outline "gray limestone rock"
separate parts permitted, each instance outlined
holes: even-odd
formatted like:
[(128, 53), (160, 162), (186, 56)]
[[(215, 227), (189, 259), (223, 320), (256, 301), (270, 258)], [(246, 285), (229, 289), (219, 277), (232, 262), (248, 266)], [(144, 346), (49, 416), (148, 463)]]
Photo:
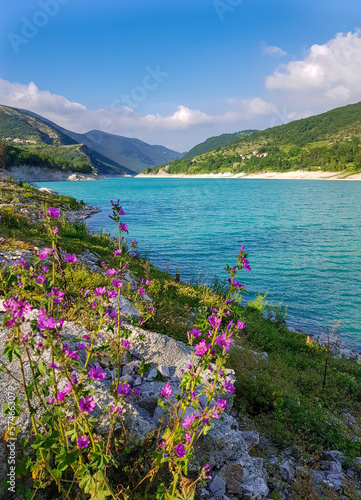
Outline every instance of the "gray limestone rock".
[(216, 500), (220, 500), (222, 498), (226, 491), (226, 484), (225, 482), (220, 476), (216, 475), (213, 480), (210, 486), (210, 490), (211, 490)]
[[(122, 316), (128, 317), (126, 316), (130, 316), (138, 321), (141, 319), (141, 315), (138, 309), (134, 306), (133, 306), (131, 302), (123, 296), (120, 296), (120, 307)], [(118, 298), (116, 297), (112, 299), (113, 306), (115, 310), (118, 310)]]

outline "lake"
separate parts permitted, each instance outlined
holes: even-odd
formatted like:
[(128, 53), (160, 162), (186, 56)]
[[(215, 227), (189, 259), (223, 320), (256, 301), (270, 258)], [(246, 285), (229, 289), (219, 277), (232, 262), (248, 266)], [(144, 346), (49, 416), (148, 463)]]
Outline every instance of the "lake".
[(173, 274), (179, 269), (182, 281), (228, 277), (224, 270), (225, 264), (234, 265), (239, 248), (244, 243), (253, 270), (239, 275), (253, 299), (258, 294), (268, 292), (267, 300), (276, 304), (281, 301), (288, 306), (287, 325), (318, 335), (324, 333), (337, 321), (342, 320), (336, 335), (347, 345), (361, 349), (361, 183), (347, 181), (276, 180), (254, 179), (186, 179), (110, 178), (102, 181), (62, 182), (45, 182), (37, 184), (74, 197), (102, 210), (87, 221), (90, 229), (116, 233), (116, 227), (108, 217), (110, 213), (110, 199), (120, 199), (126, 214), (123, 219), (129, 227), (129, 237), (139, 239), (139, 250), (160, 268), (165, 269), (169, 260), (169, 271)]

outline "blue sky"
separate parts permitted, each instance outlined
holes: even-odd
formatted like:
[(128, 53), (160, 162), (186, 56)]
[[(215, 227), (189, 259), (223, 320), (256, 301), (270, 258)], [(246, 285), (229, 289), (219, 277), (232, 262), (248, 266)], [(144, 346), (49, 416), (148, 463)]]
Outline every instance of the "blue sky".
[(72, 130), (83, 132), (95, 128), (168, 146), (180, 150), (186, 150), (209, 136), (249, 128), (264, 128), (361, 100), (361, 78), (358, 74), (361, 61), (360, 1), (310, 0), (131, 0), (17, 0), (2, 7), (0, 26), (0, 103), (33, 110)]

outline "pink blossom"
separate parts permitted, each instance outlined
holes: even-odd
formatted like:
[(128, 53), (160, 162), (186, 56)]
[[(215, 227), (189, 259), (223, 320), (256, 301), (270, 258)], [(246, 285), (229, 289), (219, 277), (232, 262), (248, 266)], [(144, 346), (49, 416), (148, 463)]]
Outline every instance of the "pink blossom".
[(179, 458), (183, 458), (186, 453), (187, 450), (186, 449), (182, 443), (180, 443), (176, 446), (175, 451), (175, 452)]
[(65, 355), (70, 358), (73, 359), (78, 360), (79, 358), (77, 351), (74, 351), (69, 348), (66, 348), (64, 351)]
[(190, 428), (193, 423), (194, 423), (196, 416), (195, 414), (190, 415), (192, 416), (187, 416), (184, 420), (182, 424), (182, 427), (186, 429)]
[(47, 247), (45, 248), (43, 249), (45, 250), (40, 251), (38, 256), (40, 260), (42, 260), (46, 259), (49, 255), (51, 251), (51, 249)]
[(224, 333), (219, 336), (216, 337), (216, 342), (222, 347), (224, 347), (224, 352), (226, 353), (229, 349), (230, 345), (234, 340), (229, 335), (227, 338), (227, 333)]
[(57, 395), (57, 399), (60, 403), (61, 402), (63, 401), (65, 397), (65, 393), (63, 392), (59, 392)]
[(214, 316), (208, 318), (210, 324), (212, 328), (218, 328), (221, 324), (222, 319)]
[(36, 280), (36, 283), (39, 284), (43, 284), (46, 280), (45, 276), (41, 274), (41, 275), (38, 276)]
[(169, 382), (167, 382), (166, 386), (162, 387), (161, 392), (161, 396), (164, 397), (169, 397), (171, 396), (173, 391), (172, 390), (170, 386)]
[(92, 397), (91, 396), (87, 396), (84, 398), (80, 398), (79, 403), (80, 410), (83, 412), (92, 412), (95, 408), (96, 404)]
[(185, 437), (188, 445), (191, 441), (192, 439), (192, 438), (190, 434), (186, 433), (185, 432)]
[(86, 435), (83, 435), (78, 438), (77, 443), (80, 449), (81, 448), (87, 448), (90, 443), (90, 441)]
[(105, 286), (103, 287), (98, 287), (94, 290), (94, 294), (101, 296), (103, 299), (105, 292), (106, 294), (106, 288)]
[(114, 288), (119, 289), (121, 288), (123, 284), (122, 285), (122, 280), (118, 279), (119, 278), (114, 278), (112, 281), (112, 286), (113, 284)]
[(192, 337), (200, 337), (201, 335), (201, 331), (195, 328), (191, 329), (193, 330), (187, 332), (188, 339), (190, 339)]
[(227, 400), (218, 399), (217, 401), (217, 405), (221, 410), (225, 410), (225, 409), (228, 405), (226, 401)]
[(248, 271), (251, 271), (251, 269), (249, 261), (245, 259), (242, 260), (243, 266), (243, 268)]
[(232, 381), (227, 380), (226, 379), (224, 384), (225, 386), (225, 390), (228, 392), (233, 393), (235, 392), (235, 388), (231, 382)]
[(66, 396), (67, 395), (72, 391), (72, 386), (69, 381), (66, 384), (65, 389), (64, 387), (63, 392)]
[(123, 348), (129, 349), (133, 346), (132, 345), (127, 339), (122, 338), (120, 342), (120, 346), (125, 347)]
[(203, 339), (199, 344), (195, 345), (195, 351), (197, 355), (201, 356), (205, 354), (207, 350), (207, 345), (205, 339)]
[(55, 218), (59, 218), (60, 216), (60, 210), (57, 208), (53, 207), (49, 207), (48, 209), (48, 213), (50, 217)]
[(14, 317), (19, 318), (17, 317), (22, 318), (30, 313), (32, 307), (29, 303), (24, 300), (26, 299), (22, 299), (18, 301), (17, 300), (13, 300), (13, 304), (12, 309), (14, 316)]
[(75, 254), (69, 255), (71, 254), (66, 254), (65, 257), (65, 261), (69, 263), (73, 263), (77, 262), (77, 258)]
[(92, 367), (88, 373), (88, 376), (93, 379), (96, 380), (102, 380), (106, 378), (106, 372), (103, 372), (101, 367), (98, 365), (99, 366)]
[(53, 318), (50, 317), (50, 318), (42, 316), (39, 315), (38, 318), (37, 327), (42, 330), (45, 330), (54, 329), (57, 327), (57, 323), (55, 322)]
[(131, 389), (129, 385), (130, 384), (124, 383), (126, 384), (119, 384), (117, 388), (117, 391), (119, 395), (121, 395), (125, 396), (131, 393)]

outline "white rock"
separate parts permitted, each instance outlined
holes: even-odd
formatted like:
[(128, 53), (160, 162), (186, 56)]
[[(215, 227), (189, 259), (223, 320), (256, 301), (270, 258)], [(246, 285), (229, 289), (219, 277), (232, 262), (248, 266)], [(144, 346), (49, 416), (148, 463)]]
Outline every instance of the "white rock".
[(170, 371), (168, 366), (166, 365), (159, 365), (158, 367), (158, 371), (162, 374), (161, 375), (167, 378), (170, 378)]

